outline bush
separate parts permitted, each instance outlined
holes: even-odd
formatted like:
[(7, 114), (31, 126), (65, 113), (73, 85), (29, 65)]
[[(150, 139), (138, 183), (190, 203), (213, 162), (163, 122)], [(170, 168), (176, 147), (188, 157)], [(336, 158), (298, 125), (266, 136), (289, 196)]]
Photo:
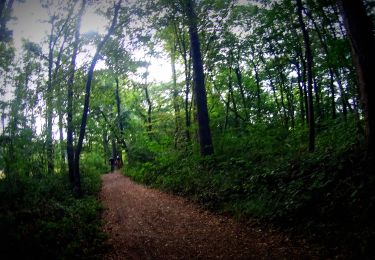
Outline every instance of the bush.
[(69, 182), (65, 176), (56, 175), (36, 177), (14, 177), (8, 176), (0, 181), (0, 259), (67, 259), (100, 258), (105, 249), (104, 245), (105, 237), (101, 230), (100, 214), (102, 207), (95, 197), (100, 187), (100, 177), (97, 173), (85, 172), (82, 177), (82, 184), (85, 194), (81, 199), (74, 198), (71, 192)]
[(270, 128), (264, 125), (260, 125), (250, 128), (247, 136), (235, 135), (228, 133), (223, 135), (221, 141), (224, 145), (220, 146), (220, 142), (216, 143), (216, 155), (203, 159), (196, 156), (186, 156), (185, 152), (165, 151), (151, 162), (130, 165), (125, 174), (140, 182), (170, 192), (187, 197), (217, 211), (229, 213), (239, 218), (255, 217), (262, 220), (274, 222), (299, 234), (304, 233), (330, 248), (349, 248), (351, 257), (371, 255), (373, 250), (369, 243), (375, 238), (375, 227), (373, 223), (375, 194), (373, 188), (375, 181), (364, 150), (355, 125), (355, 120), (349, 118), (346, 122), (335, 121), (321, 122), (316, 142), (317, 149), (315, 153), (308, 153), (305, 139), (307, 135), (306, 126), (289, 132), (282, 128)]

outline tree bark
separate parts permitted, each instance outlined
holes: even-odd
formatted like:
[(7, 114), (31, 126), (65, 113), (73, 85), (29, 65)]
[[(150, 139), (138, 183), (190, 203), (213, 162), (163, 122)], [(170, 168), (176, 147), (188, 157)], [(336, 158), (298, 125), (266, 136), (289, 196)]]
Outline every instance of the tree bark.
[(76, 59), (78, 51), (80, 34), (79, 30), (80, 30), (81, 21), (82, 17), (86, 4), (86, 0), (82, 0), (82, 4), (78, 13), (77, 21), (75, 27), (75, 39), (73, 45), (73, 51), (69, 71), (70, 69), (67, 87), (67, 152), (68, 164), (69, 178), (72, 185), (74, 186), (74, 160), (75, 162), (74, 153), (73, 134), (74, 130), (73, 121), (73, 104), (74, 90), (73, 90), (75, 71), (76, 63)]
[[(145, 96), (147, 104), (147, 125), (146, 129), (150, 139), (152, 138), (152, 104), (149, 93), (148, 88), (148, 81), (147, 83), (148, 72), (147, 73), (146, 71), (146, 76), (144, 86)], [(148, 68), (147, 67), (147, 72), (148, 70)]]
[[(53, 70), (54, 60), (54, 54), (56, 43), (63, 33), (65, 28), (67, 25), (73, 10), (72, 8), (68, 16), (65, 21), (62, 25), (58, 31), (56, 22), (57, 16), (52, 16), (51, 21), (51, 29), (49, 37), (48, 50), (48, 59), (47, 57), (48, 65), (48, 75), (46, 95), (46, 139), (47, 161), (47, 170), (50, 175), (54, 172), (54, 158), (53, 139), (52, 135), (53, 119), (53, 113), (54, 109), (53, 104), (55, 90), (54, 87), (54, 74), (56, 74), (59, 68), (59, 65), (62, 53), (62, 48), (60, 48), (60, 52), (57, 59), (55, 70)], [(64, 45), (65, 39), (64, 40), (62, 46)]]
[(305, 106), (304, 97), (303, 84), (301, 74), (301, 70), (300, 65), (297, 59), (296, 58), (295, 65), (297, 72), (297, 77), (299, 93), (300, 114), (301, 118), (301, 123), (304, 124), (305, 122)]
[(261, 95), (260, 97), (261, 90), (261, 86), (259, 74), (258, 68), (258, 64), (254, 61), (255, 53), (255, 52), (252, 46), (251, 48), (252, 58), (250, 61), (254, 69), (255, 75), (256, 84), (257, 88), (256, 92), (257, 102), (257, 118), (259, 121), (261, 114)]
[(175, 32), (179, 50), (180, 53), (183, 59), (184, 66), (185, 82), (185, 98), (184, 102), (185, 118), (185, 131), (186, 145), (190, 144), (191, 140), (190, 128), (191, 124), (191, 114), (189, 110), (189, 96), (190, 92), (191, 72), (191, 51), (189, 57), (188, 56), (188, 52), (185, 39), (185, 34), (178, 28), (176, 24), (174, 24)]
[(107, 164), (110, 156), (109, 143), (107, 132), (107, 130), (103, 129), (102, 135), (103, 141), (104, 158), (104, 163)]
[(173, 90), (173, 104), (175, 116), (175, 124), (174, 143), (174, 148), (176, 149), (178, 144), (180, 127), (180, 109), (178, 101), (177, 79), (176, 67), (175, 66), (176, 60), (175, 62), (176, 52), (176, 43), (175, 43), (172, 50), (171, 57), (171, 68), (172, 72)]
[[(120, 131), (119, 137), (118, 140), (121, 145), (122, 143), (122, 147), (125, 152), (128, 153), (128, 149), (125, 141), (124, 134), (124, 127), (122, 118), (121, 113), (121, 101), (119, 91), (119, 79), (117, 78), (115, 79), (116, 83), (116, 94), (115, 92), (116, 100), (117, 113), (118, 123), (118, 127)], [(122, 156), (120, 156), (121, 162), (122, 165)]]
[(248, 122), (250, 118), (248, 110), (247, 103), (244, 90), (243, 84), (242, 75), (239, 65), (237, 65), (235, 69), (235, 72), (239, 89), (240, 91), (242, 101), (244, 110), (245, 111), (246, 121)]
[(307, 87), (308, 95), (308, 111), (309, 133), (309, 146), (308, 148), (309, 152), (314, 152), (315, 148), (315, 120), (314, 116), (313, 97), (313, 75), (312, 70), (313, 60), (310, 43), (310, 39), (308, 31), (307, 31), (305, 23), (303, 19), (303, 13), (302, 15), (303, 10), (302, 1), (300, 0), (296, 0), (297, 5), (298, 17), (299, 22), (303, 36), (305, 49), (305, 53), (307, 69), (307, 79), (308, 83)]
[(373, 32), (373, 27), (372, 22), (368, 16), (362, 1), (344, 0), (337, 0), (340, 9), (351, 45), (352, 56), (356, 69), (360, 92), (365, 122), (365, 129), (368, 151), (374, 152), (375, 148), (375, 78), (374, 74), (375, 62), (375, 38)]
[[(62, 92), (60, 89), (57, 94), (57, 102), (58, 124), (59, 131), (60, 149), (60, 172), (64, 172), (64, 174), (66, 170), (65, 159), (66, 159), (65, 152), (66, 150), (64, 146), (63, 129), (63, 99)], [(58, 75), (59, 70), (61, 67), (61, 61), (67, 36), (65, 35), (62, 43), (59, 49), (58, 55), (55, 64), (55, 68), (53, 74), (53, 84), (57, 84), (56, 79)], [(62, 89), (64, 88), (59, 88)]]
[(54, 16), (51, 21), (51, 29), (49, 37), (48, 52), (48, 74), (46, 94), (46, 140), (47, 162), (47, 170), (48, 174), (52, 174), (54, 170), (54, 160), (53, 147), (52, 128), (53, 106), (53, 89), (52, 78), (53, 62), (54, 40), (55, 20)]
[(212, 141), (211, 132), (209, 124), (209, 118), (207, 106), (207, 99), (205, 86), (204, 75), (200, 45), (197, 26), (197, 16), (195, 12), (194, 6), (195, 4), (194, 0), (188, 0), (186, 4), (186, 14), (188, 18), (189, 26), (189, 32), (192, 56), (193, 66), (193, 70), (194, 90), (195, 94), (197, 111), (198, 127), (198, 131), (200, 147), (200, 152), (202, 156), (212, 155), (214, 152)]
[(91, 89), (91, 84), (93, 77), (94, 70), (96, 63), (99, 59), (101, 50), (115, 29), (117, 23), (117, 19), (120, 6), (122, 0), (119, 0), (115, 6), (114, 16), (110, 27), (107, 33), (100, 43), (98, 44), (96, 52), (91, 62), (88, 73), (85, 89), (84, 105), (81, 120), (79, 135), (74, 157), (75, 158), (74, 163), (74, 189), (77, 195), (82, 195), (81, 186), (79, 165), (80, 159), (80, 155), (82, 151), (83, 144), (83, 140), (85, 135), (86, 127), (88, 116), (89, 105)]

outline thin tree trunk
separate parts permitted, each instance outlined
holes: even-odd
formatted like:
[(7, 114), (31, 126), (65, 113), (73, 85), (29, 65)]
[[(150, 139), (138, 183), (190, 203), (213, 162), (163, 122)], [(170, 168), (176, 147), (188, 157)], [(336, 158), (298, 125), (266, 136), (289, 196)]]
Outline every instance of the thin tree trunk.
[(82, 194), (79, 168), (80, 156), (82, 150), (83, 144), (83, 140), (85, 135), (89, 105), (91, 89), (91, 84), (93, 77), (94, 70), (96, 63), (99, 58), (101, 50), (115, 29), (117, 23), (117, 19), (120, 6), (122, 0), (119, 0), (115, 6), (114, 16), (110, 27), (107, 33), (100, 43), (98, 44), (96, 52), (91, 62), (89, 69), (85, 88), (85, 92), (84, 105), (82, 114), (81, 123), (77, 145), (75, 152), (74, 169), (74, 189), (78, 196)]
[(261, 115), (261, 98), (260, 94), (261, 90), (260, 79), (258, 70), (258, 66), (254, 61), (255, 52), (253, 49), (253, 47), (251, 47), (252, 57), (252, 59), (250, 60), (253, 66), (255, 74), (256, 85), (257, 87), (256, 93), (257, 101), (257, 119), (259, 119)]
[(340, 98), (342, 106), (342, 111), (344, 119), (346, 120), (347, 118), (348, 103), (345, 90), (344, 90), (341, 79), (338, 78), (338, 75), (337, 78), (337, 82), (340, 93)]
[(315, 148), (315, 123), (313, 103), (313, 76), (312, 69), (313, 59), (311, 51), (309, 35), (304, 22), (302, 13), (303, 11), (302, 0), (296, 0), (298, 13), (298, 18), (299, 22), (303, 35), (305, 49), (306, 63), (307, 67), (308, 91), (308, 110), (309, 132), (309, 152), (314, 152)]
[(129, 150), (126, 142), (124, 138), (120, 136), (118, 132), (119, 132), (117, 126), (113, 126), (111, 122), (108, 119), (105, 113), (101, 110), (99, 110), (101, 114), (105, 121), (108, 125), (109, 126), (112, 133), (121, 144), (123, 148), (128, 155), (129, 151)]
[(178, 101), (177, 79), (177, 76), (175, 64), (176, 46), (176, 44), (175, 44), (172, 50), (171, 57), (171, 68), (172, 72), (173, 90), (173, 104), (175, 116), (175, 124), (174, 143), (174, 148), (176, 149), (178, 144), (180, 127), (180, 109)]
[(51, 29), (49, 37), (48, 54), (48, 75), (46, 95), (46, 139), (47, 161), (47, 170), (48, 174), (52, 174), (54, 170), (54, 162), (53, 145), (52, 128), (53, 106), (53, 86), (52, 81), (53, 81), (52, 77), (53, 63), (54, 39), (55, 21), (52, 17), (51, 25)]
[[(66, 159), (65, 152), (63, 133), (63, 98), (61, 90), (57, 94), (57, 101), (58, 123), (59, 130), (60, 150), (60, 155), (61, 159), (60, 168), (60, 172), (64, 172), (64, 174), (66, 170), (65, 159)], [(53, 84), (56, 84), (56, 78), (58, 74), (59, 70), (61, 66), (61, 61), (64, 48), (67, 37), (65, 35), (62, 43), (60, 47), (55, 65), (55, 68), (53, 74)]]
[(242, 74), (240, 69), (238, 65), (235, 69), (236, 78), (237, 78), (238, 85), (240, 92), (243, 105), (244, 111), (245, 111), (246, 121), (249, 121), (249, 114), (247, 106), (247, 102), (246, 101), (244, 89), (242, 79)]
[(147, 132), (149, 136), (150, 140), (152, 136), (152, 134), (151, 136), (152, 130), (152, 103), (149, 95), (148, 86), (147, 77), (147, 73), (146, 71), (146, 76), (144, 86), (145, 96), (148, 108), (147, 109)]
[(229, 116), (230, 100), (230, 95), (228, 95), (227, 101), (225, 103), (226, 108), (225, 119), (223, 134), (226, 131), (228, 123)]
[(104, 159), (104, 163), (107, 164), (109, 159), (108, 159), (110, 155), (109, 145), (108, 136), (106, 130), (103, 130), (102, 136), (103, 140), (103, 144), (104, 156), (105, 154)]
[(174, 23), (174, 27), (177, 41), (177, 46), (181, 55), (183, 59), (184, 66), (185, 82), (185, 96), (184, 101), (185, 123), (185, 131), (186, 145), (190, 144), (191, 140), (190, 128), (191, 124), (191, 114), (189, 111), (189, 96), (190, 92), (191, 70), (191, 51), (188, 59), (188, 53), (185, 38), (185, 34), (177, 27), (176, 23)]
[[(276, 89), (271, 72), (270, 73), (269, 67), (268, 69), (267, 66), (265, 68), (268, 78), (270, 82), (270, 86), (272, 91), (276, 106), (277, 112), (276, 114), (278, 115), (278, 113), (281, 109), (278, 98), (277, 99)], [(260, 60), (264, 63), (262, 64), (266, 64), (266, 62), (262, 54), (259, 54)]]
[(117, 156), (117, 150), (116, 139), (113, 135), (111, 139), (111, 144), (112, 150), (111, 155), (114, 160), (116, 160)]
[(78, 13), (77, 21), (75, 27), (75, 37), (73, 45), (73, 51), (69, 71), (69, 75), (67, 87), (67, 152), (68, 162), (69, 178), (72, 185), (74, 186), (75, 181), (74, 180), (75, 175), (74, 172), (74, 160), (75, 162), (74, 153), (75, 155), (74, 149), (73, 138), (74, 140), (73, 134), (74, 130), (73, 121), (73, 105), (74, 91), (73, 89), (75, 72), (76, 62), (76, 58), (77, 56), (80, 38), (80, 31), (79, 33), (81, 22), (82, 17), (86, 4), (86, 0), (82, 0), (82, 4)]
[(307, 65), (302, 53), (302, 49), (300, 53), (299, 52), (299, 57), (301, 62), (302, 68), (302, 83), (304, 98), (305, 105), (306, 111), (305, 117), (306, 119), (306, 123), (309, 124), (309, 113), (308, 98), (308, 94), (306, 82), (307, 80)]
[(320, 89), (316, 80), (316, 78), (313, 78), (313, 88), (315, 93), (315, 97), (316, 113), (316, 117), (318, 122), (320, 121), (324, 114), (324, 111), (322, 111), (320, 101)]
[[(59, 30), (55, 34), (56, 24), (56, 16), (53, 16), (51, 20), (51, 29), (49, 37), (48, 50), (48, 75), (46, 95), (46, 139), (47, 161), (47, 170), (50, 175), (54, 172), (54, 161), (53, 138), (52, 134), (53, 120), (53, 99), (55, 90), (54, 85), (54, 73), (53, 69), (54, 61), (53, 57), (56, 44), (58, 39), (59, 39), (68, 23), (73, 9), (71, 9), (67, 18)], [(55, 72), (57, 74), (62, 53), (62, 48), (61, 46), (56, 65)], [(65, 39), (64, 40), (62, 46), (64, 45)]]
[(291, 81), (290, 85), (290, 89), (288, 89), (286, 95), (287, 95), (288, 107), (289, 114), (291, 121), (291, 126), (294, 130), (295, 125), (294, 106), (293, 86), (293, 82)]
[[(123, 122), (121, 114), (121, 101), (119, 91), (119, 80), (116, 76), (115, 83), (116, 81), (116, 88), (115, 95), (116, 99), (117, 115), (118, 123), (118, 127), (120, 131), (120, 137), (119, 141), (122, 145), (123, 144), (125, 143), (124, 136), (124, 129)], [(127, 146), (125, 145), (124, 144), (122, 148), (123, 148), (125, 152), (129, 152), (127, 150)], [(120, 155), (121, 165), (122, 163), (122, 156), (121, 157)], [(121, 155), (122, 155), (122, 151), (121, 150)]]
[(235, 127), (238, 127), (239, 125), (239, 120), (238, 122), (239, 117), (236, 100), (235, 100), (233, 88), (232, 83), (232, 71), (231, 64), (229, 64), (229, 68), (228, 83), (228, 89), (231, 101), (232, 101), (233, 106), (233, 110), (235, 117)]
[(331, 114), (333, 119), (337, 118), (336, 117), (336, 110), (335, 93), (334, 81), (333, 72), (331, 68), (329, 69), (330, 81), (330, 89), (331, 95), (330, 99), (331, 103)]
[(305, 123), (305, 106), (304, 97), (303, 84), (301, 74), (301, 70), (299, 62), (296, 59), (295, 64), (297, 72), (297, 76), (299, 93), (300, 112), (301, 116), (301, 122), (302, 124)]
[(281, 105), (283, 112), (285, 125), (288, 129), (289, 122), (289, 119), (284, 100), (284, 90), (286, 86), (286, 85), (283, 73), (282, 72), (282, 68), (280, 63), (278, 63), (276, 67), (277, 71), (279, 75), (280, 81), (280, 85)]
[(60, 107), (58, 110), (58, 119), (59, 133), (60, 147), (60, 155), (61, 159), (60, 170), (61, 172), (65, 172), (65, 151), (64, 144), (63, 127), (63, 117), (62, 112)]

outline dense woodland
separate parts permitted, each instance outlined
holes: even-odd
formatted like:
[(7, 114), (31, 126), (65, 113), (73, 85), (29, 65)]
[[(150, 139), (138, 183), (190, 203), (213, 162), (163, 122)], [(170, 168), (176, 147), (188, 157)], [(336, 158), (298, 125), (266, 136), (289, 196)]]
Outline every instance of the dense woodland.
[[(245, 222), (250, 218), (304, 237), (319, 248), (325, 257), (370, 258), (374, 253), (374, 179), (373, 150), (375, 146), (374, 103), (375, 74), (374, 1), (329, 0), (325, 1), (303, 0), (253, 1), (223, 0), (159, 0), (102, 2), (81, 0), (34, 2), (41, 4), (50, 17), (45, 23), (49, 28), (40, 43), (23, 39), (22, 48), (16, 50), (9, 24), (13, 18), (13, 8), (17, 1), (1, 0), (0, 5), (0, 107), (1, 111), (0, 162), (0, 256), (24, 254), (42, 258), (83, 258), (98, 257), (105, 249), (105, 235), (100, 232), (100, 204), (95, 197), (100, 188), (100, 175), (109, 171), (108, 158), (120, 155), (124, 165), (121, 171), (138, 182), (186, 197), (220, 213), (232, 215)], [(104, 34), (80, 32), (81, 22), (88, 8), (96, 8), (107, 21)], [(170, 62), (164, 69), (172, 75), (168, 83), (149, 80), (149, 68), (152, 57), (166, 57)], [(106, 66), (95, 67), (100, 60)], [(141, 58), (134, 56), (141, 50)]]

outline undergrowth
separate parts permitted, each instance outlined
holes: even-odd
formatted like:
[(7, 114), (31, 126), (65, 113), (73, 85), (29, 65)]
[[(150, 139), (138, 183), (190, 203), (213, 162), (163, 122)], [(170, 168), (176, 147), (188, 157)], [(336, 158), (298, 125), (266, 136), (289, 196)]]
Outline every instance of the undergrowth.
[(99, 172), (84, 170), (82, 177), (82, 184), (84, 192), (84, 196), (80, 198), (74, 198), (66, 176), (59, 175), (17, 176), (10, 175), (0, 180), (0, 259), (100, 259), (101, 255), (105, 249), (105, 236), (101, 231), (100, 213), (102, 208), (96, 197), (101, 185)]
[(356, 257), (365, 258), (373, 254), (372, 245), (374, 241), (375, 227), (372, 221), (375, 197), (374, 186), (375, 180), (361, 145), (362, 140), (358, 136), (354, 122), (332, 123), (327, 128), (322, 124), (317, 139), (317, 149), (315, 153), (308, 153), (305, 143), (306, 129), (301, 128), (291, 132), (266, 126), (250, 129), (246, 136), (239, 137), (230, 133), (222, 138), (221, 143), (215, 145), (217, 155), (202, 159), (193, 155), (189, 156), (173, 151), (156, 156), (153, 161), (129, 165), (124, 172), (136, 181), (189, 198), (217, 211), (230, 214), (244, 220), (254, 217), (262, 221), (272, 222), (297, 234), (302, 234), (313, 241), (324, 245), (322, 254), (332, 257), (345, 252), (347, 258)]

